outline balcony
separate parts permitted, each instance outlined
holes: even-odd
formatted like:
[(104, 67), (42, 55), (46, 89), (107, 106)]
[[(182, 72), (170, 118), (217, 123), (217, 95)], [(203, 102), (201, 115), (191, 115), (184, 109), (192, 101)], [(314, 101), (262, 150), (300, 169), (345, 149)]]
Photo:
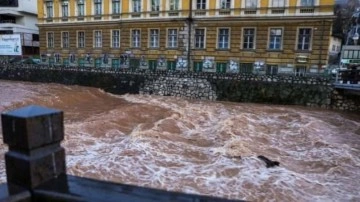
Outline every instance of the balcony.
[(230, 15), (231, 14), (231, 10), (229, 9), (220, 9), (219, 11), (219, 15)]
[(303, 7), (301, 8), (300, 9), (300, 13), (308, 14), (309, 13), (314, 13), (315, 12), (315, 8), (313, 7)]
[(7, 23), (16, 24), (16, 20), (0, 20), (0, 23)]

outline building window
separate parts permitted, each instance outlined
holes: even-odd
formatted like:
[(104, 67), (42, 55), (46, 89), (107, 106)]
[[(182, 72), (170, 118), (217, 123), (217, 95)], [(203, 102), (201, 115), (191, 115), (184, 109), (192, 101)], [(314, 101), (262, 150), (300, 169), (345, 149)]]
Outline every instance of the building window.
[(133, 5), (133, 12), (141, 12), (141, 0), (134, 0), (132, 1)]
[(98, 31), (94, 31), (94, 47), (97, 48), (101, 48), (102, 46), (102, 32), (97, 30)]
[(120, 46), (120, 30), (112, 30), (112, 41), (111, 46), (114, 48), (119, 48)]
[(205, 29), (195, 29), (195, 48), (200, 49), (206, 48), (205, 47)]
[(85, 15), (84, 10), (84, 0), (78, 0), (77, 3), (77, 15), (80, 16), (84, 16)]
[(53, 48), (54, 46), (54, 33), (52, 32), (48, 32), (47, 35), (47, 47), (49, 48)]
[(245, 0), (245, 8), (256, 9), (257, 7), (257, 0)]
[(168, 48), (176, 48), (178, 44), (178, 40), (177, 42), (178, 37), (177, 33), (177, 29), (168, 29)]
[(154, 12), (158, 12), (160, 9), (160, 0), (151, 0), (151, 11)]
[(68, 17), (68, 12), (69, 14), (68, 10), (69, 6), (68, 8), (68, 0), (63, 0), (62, 3), (61, 7), (62, 5), (62, 17)]
[(159, 46), (159, 30), (157, 29), (151, 29), (150, 32), (150, 47), (153, 48), (158, 48)]
[(280, 28), (272, 28), (270, 29), (269, 44), (269, 49), (272, 50), (281, 50), (282, 48), (282, 29)]
[(171, 11), (175, 11), (179, 10), (179, 0), (169, 0), (170, 9)]
[(137, 48), (139, 48), (140, 47), (141, 33), (139, 29), (135, 29), (133, 30), (132, 31), (132, 35), (131, 33), (132, 39), (132, 47)]
[(297, 49), (300, 50), (310, 50), (311, 35), (312, 29), (310, 28), (300, 28), (298, 32), (298, 38)]
[(282, 8), (280, 7), (285, 7), (285, 0), (272, 0), (272, 7), (277, 7)]
[(220, 0), (220, 9), (230, 9), (231, 7), (231, 0)]
[(120, 0), (112, 0), (112, 13), (115, 14), (120, 14)]
[(102, 13), (102, 0), (94, 0), (94, 9), (95, 13), (93, 14), (97, 15), (101, 15)]
[(84, 48), (85, 46), (85, 32), (81, 31), (80, 30), (77, 34), (77, 42), (78, 48)]
[(307, 7), (313, 7), (314, 5), (314, 0), (301, 0), (300, 4), (302, 5), (300, 6)]
[(62, 32), (62, 48), (69, 48), (69, 32)]
[(46, 8), (47, 16), (48, 18), (52, 18), (53, 16), (53, 2), (51, 1), (46, 1)]
[(228, 49), (229, 47), (230, 34), (230, 30), (227, 28), (222, 28), (218, 30), (218, 48), (221, 49)]
[(254, 49), (255, 45), (255, 29), (253, 28), (245, 28), (243, 31), (243, 49)]
[(201, 10), (207, 9), (206, 8), (206, 0), (197, 0), (196, 3), (196, 9)]

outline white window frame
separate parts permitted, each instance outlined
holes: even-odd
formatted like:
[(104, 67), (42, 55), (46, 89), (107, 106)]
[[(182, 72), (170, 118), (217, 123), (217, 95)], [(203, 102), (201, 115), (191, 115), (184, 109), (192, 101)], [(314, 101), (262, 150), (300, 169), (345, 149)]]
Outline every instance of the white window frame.
[(54, 17), (54, 6), (53, 1), (45, 1), (45, 4), (44, 4), (46, 12), (47, 18), (51, 18)]
[(111, 36), (111, 47), (114, 48), (120, 48), (120, 37), (121, 33), (120, 29), (114, 29), (110, 31), (111, 33), (110, 32)]
[[(297, 30), (296, 37), (295, 50), (298, 51), (311, 51), (312, 49), (312, 43), (313, 39), (314, 29), (313, 27), (298, 27)], [(309, 48), (307, 49), (298, 49), (299, 42), (300, 32), (301, 29), (310, 29), (310, 33)], [(302, 39), (302, 44), (304, 41), (304, 39)], [(303, 48), (305, 44), (303, 44), (302, 46)]]
[(109, 5), (111, 5), (111, 9), (110, 9), (113, 15), (114, 14), (116, 15), (121, 14), (122, 3), (121, 0), (111, 0), (111, 4)]
[[(282, 50), (283, 48), (283, 44), (284, 32), (284, 28), (282, 27), (270, 27), (268, 30), (268, 42), (267, 49), (271, 51), (275, 51)], [(277, 30), (281, 30), (281, 35), (279, 40), (278, 42), (280, 43), (280, 47), (279, 48), (271, 47), (271, 36), (272, 38), (271, 30), (275, 30), (273, 29)], [(275, 38), (275, 41), (277, 41), (278, 39), (279, 38)], [(275, 36), (277, 36), (276, 34)]]
[(93, 47), (96, 48), (102, 48), (102, 31), (100, 30), (94, 30), (93, 33)]
[[(299, 6), (304, 7), (313, 7), (317, 5), (316, 3), (318, 2), (315, 0), (298, 0), (298, 2)], [(312, 4), (309, 4), (310, 1), (312, 1)], [(306, 2), (304, 5), (303, 2), (306, 1)]]
[[(228, 27), (219, 27), (217, 30), (217, 40), (216, 44), (217, 49), (223, 50), (227, 50), (230, 49), (231, 39), (231, 29)], [(227, 42), (222, 42), (219, 40), (223, 40), (225, 38), (220, 38), (221, 36), (220, 30), (221, 31), (222, 30), (226, 30), (228, 31), (227, 36)], [(220, 42), (222, 45), (226, 45), (224, 44), (227, 43), (227, 47), (220, 47)]]
[[(178, 46), (178, 29), (176, 28), (168, 28), (167, 31), (167, 48), (177, 48)], [(173, 31), (176, 31), (176, 33), (169, 33)]]
[[(140, 48), (141, 46), (141, 29), (131, 29), (130, 32), (131, 32), (130, 35), (131, 39), (130, 40), (130, 47), (135, 48)], [(134, 32), (139, 32), (137, 33)]]
[[(246, 50), (255, 50), (256, 48), (257, 31), (256, 27), (244, 27), (242, 28), (241, 47), (240, 45), (241, 49)], [(244, 41), (245, 39), (245, 30), (247, 30), (248, 29), (252, 29), (254, 31), (253, 36), (253, 47), (251, 48), (246, 47), (246, 48), (244, 47), (245, 43)], [(250, 43), (248, 39), (247, 42), (248, 43)]]
[[(282, 8), (286, 7), (287, 3), (287, 0), (270, 0), (270, 7), (275, 8)], [(282, 1), (283, 5), (280, 4), (280, 1)], [(275, 3), (276, 2), (278, 3)]]
[[(76, 15), (79, 16), (85, 16), (86, 11), (85, 7), (86, 9), (86, 0), (77, 0), (76, 5)], [(81, 8), (83, 9), (80, 9)]]
[[(86, 39), (85, 35), (85, 31), (79, 30), (81, 31), (77, 31), (76, 37), (77, 35), (77, 48), (85, 48), (85, 39)], [(79, 33), (83, 33), (83, 40), (81, 40), (80, 36), (79, 38)], [(81, 43), (82, 45), (82, 46), (80, 45)]]
[(70, 39), (69, 32), (67, 31), (62, 31), (61, 34), (61, 47), (64, 48), (68, 49), (70, 46)]
[[(93, 0), (93, 13), (95, 16), (99, 16), (103, 14), (103, 0)], [(100, 5), (100, 9), (99, 10), (98, 5)]]
[(69, 15), (69, 1), (67, 0), (62, 0), (60, 1), (61, 7), (61, 16), (64, 17), (68, 17)]
[[(151, 12), (159, 12), (161, 9), (161, 0), (149, 0), (149, 4), (148, 2), (149, 8), (147, 9)], [(152, 4), (155, 3), (154, 5)]]
[[(47, 48), (54, 48), (54, 32), (46, 32), (46, 38), (47, 44)], [(51, 34), (51, 39), (50, 37)]]
[(207, 0), (194, 0), (194, 9), (197, 10), (207, 10), (208, 8), (208, 4)]
[[(234, 0), (218, 0), (216, 1), (217, 5), (217, 9), (227, 10), (233, 8), (234, 6)], [(227, 7), (223, 7), (223, 2), (226, 1), (225, 5), (229, 4), (229, 6)]]
[(181, 5), (180, 0), (165, 0), (168, 1), (168, 8), (166, 8), (170, 11), (177, 11), (181, 10)]
[[(205, 49), (206, 47), (206, 28), (197, 28), (195, 29), (194, 38), (194, 48), (197, 49)], [(203, 47), (199, 47), (198, 48), (197, 43), (198, 45), (197, 40), (198, 38), (196, 37), (200, 35), (197, 35), (196, 30), (203, 30)]]
[[(160, 29), (149, 29), (149, 48), (159, 48), (160, 34)], [(153, 31), (157, 31), (157, 33), (155, 34), (151, 32)], [(155, 41), (152, 40), (155, 39)]]
[[(142, 9), (142, 0), (131, 0), (131, 3), (129, 4), (130, 8), (130, 12), (136, 13), (140, 13)], [(138, 2), (136, 5), (135, 2)], [(135, 9), (136, 8), (138, 9)]]

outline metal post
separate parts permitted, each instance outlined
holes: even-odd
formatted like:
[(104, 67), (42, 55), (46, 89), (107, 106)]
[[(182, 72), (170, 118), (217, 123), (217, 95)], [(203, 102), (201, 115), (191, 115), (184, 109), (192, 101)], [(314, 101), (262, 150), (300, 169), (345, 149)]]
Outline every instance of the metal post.
[(41, 184), (52, 179), (56, 178), (62, 174), (66, 174), (65, 155), (65, 150), (59, 145), (64, 137), (63, 116), (63, 112), (58, 110), (32, 105), (1, 114), (2, 121), (3, 137), (4, 143), (8, 144), (9, 150), (5, 155), (7, 180), (7, 184), (10, 196), (26, 190), (32, 191), (36, 187)]

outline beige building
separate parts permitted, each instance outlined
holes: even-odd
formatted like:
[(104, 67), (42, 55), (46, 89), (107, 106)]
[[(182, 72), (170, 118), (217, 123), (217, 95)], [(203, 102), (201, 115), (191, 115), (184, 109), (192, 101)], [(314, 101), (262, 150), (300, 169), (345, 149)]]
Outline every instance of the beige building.
[(251, 72), (255, 70), (263, 70), (270, 74), (279, 71), (292, 71), (301, 72), (324, 66), (328, 62), (333, 12), (334, 0), (38, 0), (38, 15), (40, 34), (40, 50), (44, 61), (59, 64), (104, 67), (125, 68), (134, 67), (156, 69), (189, 69), (193, 71), (216, 71)]

